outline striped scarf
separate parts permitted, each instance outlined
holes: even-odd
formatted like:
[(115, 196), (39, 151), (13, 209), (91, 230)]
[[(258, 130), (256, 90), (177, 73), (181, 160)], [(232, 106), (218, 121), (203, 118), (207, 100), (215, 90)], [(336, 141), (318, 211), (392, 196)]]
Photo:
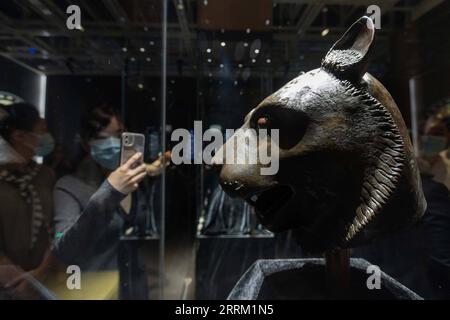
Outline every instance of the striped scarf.
[(17, 175), (6, 169), (0, 170), (0, 181), (4, 181), (13, 185), (18, 188), (20, 195), (29, 206), (31, 206), (32, 213), (31, 226), (31, 235), (30, 248), (33, 248), (36, 243), (41, 227), (48, 227), (48, 222), (45, 220), (41, 200), (35, 187), (32, 182), (32, 181), (40, 171), (40, 166), (33, 162), (30, 163), (32, 164), (28, 166), (24, 174)]

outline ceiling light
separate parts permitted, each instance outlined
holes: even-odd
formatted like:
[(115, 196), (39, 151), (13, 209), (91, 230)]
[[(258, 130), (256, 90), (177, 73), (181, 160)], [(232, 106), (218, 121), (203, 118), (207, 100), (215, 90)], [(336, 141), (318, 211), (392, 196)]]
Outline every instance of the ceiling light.
[(128, 51), (127, 47), (123, 47), (122, 50), (123, 52), (127, 52)]
[(209, 58), (208, 60), (207, 58), (208, 63), (211, 63), (212, 61), (213, 60)]
[(256, 59), (252, 59), (252, 63), (256, 63)]
[(139, 83), (138, 86), (139, 89), (143, 89), (144, 87), (145, 86), (141, 83)]
[(145, 48), (143, 47), (141, 47), (140, 50), (140, 52), (143, 52), (141, 53), (145, 52)]
[(248, 35), (251, 31), (251, 29), (249, 28), (248, 29), (247, 27), (246, 32)]
[(211, 53), (212, 50), (209, 48), (207, 48), (206, 52), (209, 53)]
[(330, 31), (330, 29), (328, 28), (326, 28), (322, 30), (321, 34), (322, 36), (326, 36)]
[(147, 62), (150, 62), (151, 60), (150, 56), (149, 58), (148, 56), (146, 59)]
[(267, 60), (266, 58), (266, 63), (270, 64), (271, 63), (271, 59), (269, 57)]
[(226, 43), (225, 42), (221, 42), (221, 46), (224, 47), (226, 46)]
[(255, 54), (259, 54), (260, 50), (259, 49), (255, 49), (254, 52)]
[(224, 68), (224, 65), (222, 64), (220, 64), (220, 68)]

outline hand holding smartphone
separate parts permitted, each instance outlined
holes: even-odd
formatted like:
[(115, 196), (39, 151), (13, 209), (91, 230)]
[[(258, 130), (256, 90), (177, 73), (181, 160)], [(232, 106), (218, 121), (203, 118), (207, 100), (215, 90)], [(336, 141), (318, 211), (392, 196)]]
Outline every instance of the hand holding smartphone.
[[(120, 164), (121, 166), (127, 162), (133, 155), (139, 152), (144, 155), (145, 149), (145, 137), (143, 134), (128, 132), (124, 132), (121, 136), (121, 145)], [(133, 164), (133, 169), (143, 163), (143, 157), (142, 155), (141, 159)]]

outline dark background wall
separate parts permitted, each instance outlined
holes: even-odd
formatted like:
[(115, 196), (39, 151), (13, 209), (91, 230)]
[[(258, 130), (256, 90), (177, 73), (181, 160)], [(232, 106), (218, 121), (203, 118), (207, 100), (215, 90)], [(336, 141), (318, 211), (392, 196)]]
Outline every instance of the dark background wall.
[(0, 91), (6, 91), (14, 94), (35, 105), (38, 105), (39, 101), (39, 96), (40, 76), (36, 73), (0, 56)]

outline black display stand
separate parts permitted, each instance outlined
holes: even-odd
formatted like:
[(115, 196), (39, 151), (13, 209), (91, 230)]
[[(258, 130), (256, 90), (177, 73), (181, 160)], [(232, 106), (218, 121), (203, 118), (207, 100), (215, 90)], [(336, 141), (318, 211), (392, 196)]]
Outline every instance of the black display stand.
[(423, 300), (420, 296), (383, 272), (381, 272), (381, 288), (369, 290), (366, 284), (368, 277), (367, 268), (371, 265), (368, 261), (358, 258), (350, 258), (349, 280), (349, 286), (345, 292), (330, 287), (327, 278), (327, 271), (324, 258), (313, 258), (311, 259), (288, 259), (258, 260), (247, 270), (234, 287), (228, 297), (229, 300), (234, 300), (299, 299), (346, 299), (369, 300), (385, 299), (406, 300)]

